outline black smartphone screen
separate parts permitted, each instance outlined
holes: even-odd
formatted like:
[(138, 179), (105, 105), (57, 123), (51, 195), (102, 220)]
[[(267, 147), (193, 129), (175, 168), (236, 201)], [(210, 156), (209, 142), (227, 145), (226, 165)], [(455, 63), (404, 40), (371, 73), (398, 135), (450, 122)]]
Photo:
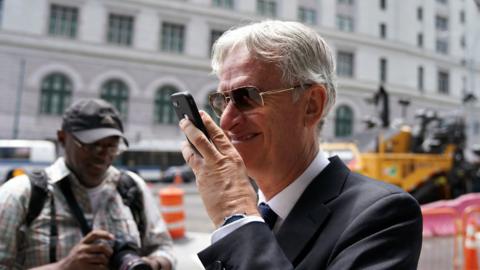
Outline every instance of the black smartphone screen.
[(177, 116), (179, 120), (180, 120), (186, 117), (199, 129), (204, 133), (206, 137), (210, 140), (210, 138), (202, 120), (195, 102), (192, 96), (189, 92), (179, 92), (171, 95), (171, 101)]

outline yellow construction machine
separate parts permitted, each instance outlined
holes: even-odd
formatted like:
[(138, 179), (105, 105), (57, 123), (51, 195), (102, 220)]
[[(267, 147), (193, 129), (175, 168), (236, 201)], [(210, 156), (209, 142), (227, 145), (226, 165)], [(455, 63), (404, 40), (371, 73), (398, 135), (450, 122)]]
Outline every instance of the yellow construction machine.
[[(467, 162), (464, 156), (464, 152), (466, 140), (464, 118), (459, 114), (452, 114), (442, 117), (437, 116), (433, 110), (424, 110), (417, 113), (416, 117), (419, 121), (413, 126), (399, 123), (395, 129), (388, 122), (377, 126), (371, 125), (367, 131), (342, 142), (326, 142), (321, 144), (321, 149), (331, 155), (337, 155), (344, 160), (352, 170), (376, 179), (396, 185), (411, 193), (421, 204), (437, 200), (453, 198), (465, 193), (475, 191), (480, 191), (479, 166)], [(384, 111), (380, 116), (385, 117)]]

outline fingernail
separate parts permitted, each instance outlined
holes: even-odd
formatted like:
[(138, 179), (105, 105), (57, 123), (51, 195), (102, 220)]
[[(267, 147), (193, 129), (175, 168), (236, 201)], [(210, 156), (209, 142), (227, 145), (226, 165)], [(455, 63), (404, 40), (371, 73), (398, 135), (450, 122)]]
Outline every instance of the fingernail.
[(185, 125), (184, 124), (186, 120), (187, 119), (182, 118), (179, 122), (179, 126)]

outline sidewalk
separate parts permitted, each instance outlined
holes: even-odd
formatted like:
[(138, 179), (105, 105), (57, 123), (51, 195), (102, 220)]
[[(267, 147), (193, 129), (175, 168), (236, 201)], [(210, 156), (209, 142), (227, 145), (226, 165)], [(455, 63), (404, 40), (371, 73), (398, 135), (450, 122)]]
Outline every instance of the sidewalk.
[(210, 245), (210, 233), (187, 232), (185, 238), (179, 239), (174, 241), (174, 250), (177, 256), (178, 262), (177, 266), (177, 270), (199, 270), (204, 269), (200, 261), (197, 256), (197, 253), (205, 248)]

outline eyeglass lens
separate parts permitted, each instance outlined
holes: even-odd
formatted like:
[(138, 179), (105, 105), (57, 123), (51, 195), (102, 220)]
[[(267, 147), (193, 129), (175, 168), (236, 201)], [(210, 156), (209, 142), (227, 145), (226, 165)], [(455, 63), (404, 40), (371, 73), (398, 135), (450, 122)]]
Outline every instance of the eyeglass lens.
[(219, 116), (222, 114), (226, 107), (229, 99), (231, 99), (237, 108), (241, 111), (246, 111), (263, 105), (263, 100), (260, 94), (258, 89), (254, 87), (242, 87), (231, 91), (227, 94), (223, 93), (215, 93), (210, 96), (210, 104), (215, 111)]

